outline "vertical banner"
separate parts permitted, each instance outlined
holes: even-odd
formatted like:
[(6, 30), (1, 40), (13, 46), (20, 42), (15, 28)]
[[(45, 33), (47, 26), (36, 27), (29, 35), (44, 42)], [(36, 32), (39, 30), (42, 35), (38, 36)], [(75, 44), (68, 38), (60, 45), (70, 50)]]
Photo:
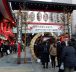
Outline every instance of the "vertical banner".
[(18, 47), (17, 45), (18, 49), (18, 59), (17, 63), (20, 64), (22, 62), (20, 61), (21, 55), (21, 49), (22, 37), (22, 15), (21, 11), (19, 11), (17, 17), (17, 35), (18, 45), (17, 43)]

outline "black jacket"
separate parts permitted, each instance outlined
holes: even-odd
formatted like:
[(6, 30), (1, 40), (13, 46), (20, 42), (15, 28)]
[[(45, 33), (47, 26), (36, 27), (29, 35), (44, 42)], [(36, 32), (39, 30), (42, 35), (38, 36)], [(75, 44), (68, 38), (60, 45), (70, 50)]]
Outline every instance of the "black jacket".
[(61, 59), (63, 63), (64, 61), (64, 66), (67, 67), (72, 67), (76, 66), (76, 54), (75, 49), (71, 46), (65, 46), (67, 47), (63, 48), (62, 56)]

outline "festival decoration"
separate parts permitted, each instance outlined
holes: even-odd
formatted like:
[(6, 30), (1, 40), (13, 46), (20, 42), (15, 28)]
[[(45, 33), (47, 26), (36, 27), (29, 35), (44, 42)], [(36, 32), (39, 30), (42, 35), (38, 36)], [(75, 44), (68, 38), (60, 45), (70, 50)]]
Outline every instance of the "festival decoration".
[(43, 17), (44, 22), (45, 21), (49, 20), (48, 19), (48, 15), (45, 11)]
[(30, 20), (33, 21), (35, 20), (35, 16), (34, 12), (31, 12), (29, 15)]
[(52, 23), (53, 21), (53, 14), (54, 13), (50, 12), (49, 18)]
[(42, 17), (42, 15), (39, 11), (37, 14), (37, 20), (40, 21), (41, 21)]

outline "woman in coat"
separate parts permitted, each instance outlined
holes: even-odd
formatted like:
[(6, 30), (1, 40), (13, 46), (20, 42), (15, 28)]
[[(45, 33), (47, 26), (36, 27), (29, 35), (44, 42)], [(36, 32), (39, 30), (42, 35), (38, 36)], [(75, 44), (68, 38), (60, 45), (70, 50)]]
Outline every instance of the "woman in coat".
[(57, 50), (55, 44), (52, 44), (49, 50), (50, 54), (51, 61), (52, 67), (53, 68), (57, 67), (56, 66), (56, 62), (55, 59), (57, 55)]
[(70, 40), (68, 43), (69, 46), (66, 46), (63, 50), (61, 59), (64, 64), (64, 72), (73, 72), (74, 70), (75, 65), (76, 67), (76, 59), (75, 50), (72, 46), (72, 44)]

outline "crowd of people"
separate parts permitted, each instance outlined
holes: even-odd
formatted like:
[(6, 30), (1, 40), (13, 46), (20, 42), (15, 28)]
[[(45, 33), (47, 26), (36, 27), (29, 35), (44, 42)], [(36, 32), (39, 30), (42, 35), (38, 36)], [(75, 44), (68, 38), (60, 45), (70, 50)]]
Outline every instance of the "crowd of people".
[[(65, 41), (61, 42), (58, 42), (57, 45), (57, 52), (58, 50), (57, 54), (57, 58), (58, 62), (59, 72), (73, 72), (75, 70), (76, 64), (76, 40), (72, 38), (73, 39), (68, 40), (67, 45)], [(64, 70), (60, 69), (60, 67), (63, 62), (64, 66), (64, 69), (62, 69)]]
[[(44, 68), (48, 68), (48, 64), (50, 61), (51, 58), (51, 62), (52, 68), (59, 67), (59, 71), (57, 72), (73, 72), (75, 70), (76, 66), (76, 41), (73, 37), (72, 39), (69, 39), (66, 43), (64, 39), (64, 41), (60, 41), (60, 39), (56, 39), (58, 40), (56, 41), (51, 44), (50, 44), (49, 40), (43, 41), (41, 43), (41, 41), (37, 44), (39, 53), (39, 57), (41, 61), (41, 63), (43, 67)], [(64, 69), (62, 69), (60, 68), (62, 63), (63, 63), (64, 67)]]
[(11, 53), (16, 53), (17, 51), (17, 45), (16, 44), (12, 44), (7, 41), (3, 42), (5, 43), (0, 43), (0, 57), (2, 57), (6, 55), (13, 54)]
[[(44, 68), (48, 68), (48, 65), (50, 64), (48, 64), (50, 61), (51, 58), (51, 63), (50, 63), (53, 69), (54, 67), (54, 70), (57, 66), (59, 68), (58, 72), (74, 72), (72, 71), (76, 70), (76, 40), (74, 38), (70, 38), (72, 39), (67, 40), (67, 43), (64, 39), (64, 41), (60, 41), (60, 39), (58, 39), (54, 41), (52, 42), (54, 43), (50, 43), (50, 39), (49, 39), (42, 41), (44, 39), (39, 40), (38, 44), (37, 42), (37, 48), (36, 46), (39, 55), (38, 56), (40, 60), (43, 67)], [(0, 57), (2, 57), (6, 55), (8, 55), (12, 53), (16, 53), (17, 51), (17, 45), (16, 44), (10, 45), (10, 43), (6, 41), (6, 42), (0, 44)], [(65, 69), (61, 69), (61, 66), (63, 62), (64, 68)]]

